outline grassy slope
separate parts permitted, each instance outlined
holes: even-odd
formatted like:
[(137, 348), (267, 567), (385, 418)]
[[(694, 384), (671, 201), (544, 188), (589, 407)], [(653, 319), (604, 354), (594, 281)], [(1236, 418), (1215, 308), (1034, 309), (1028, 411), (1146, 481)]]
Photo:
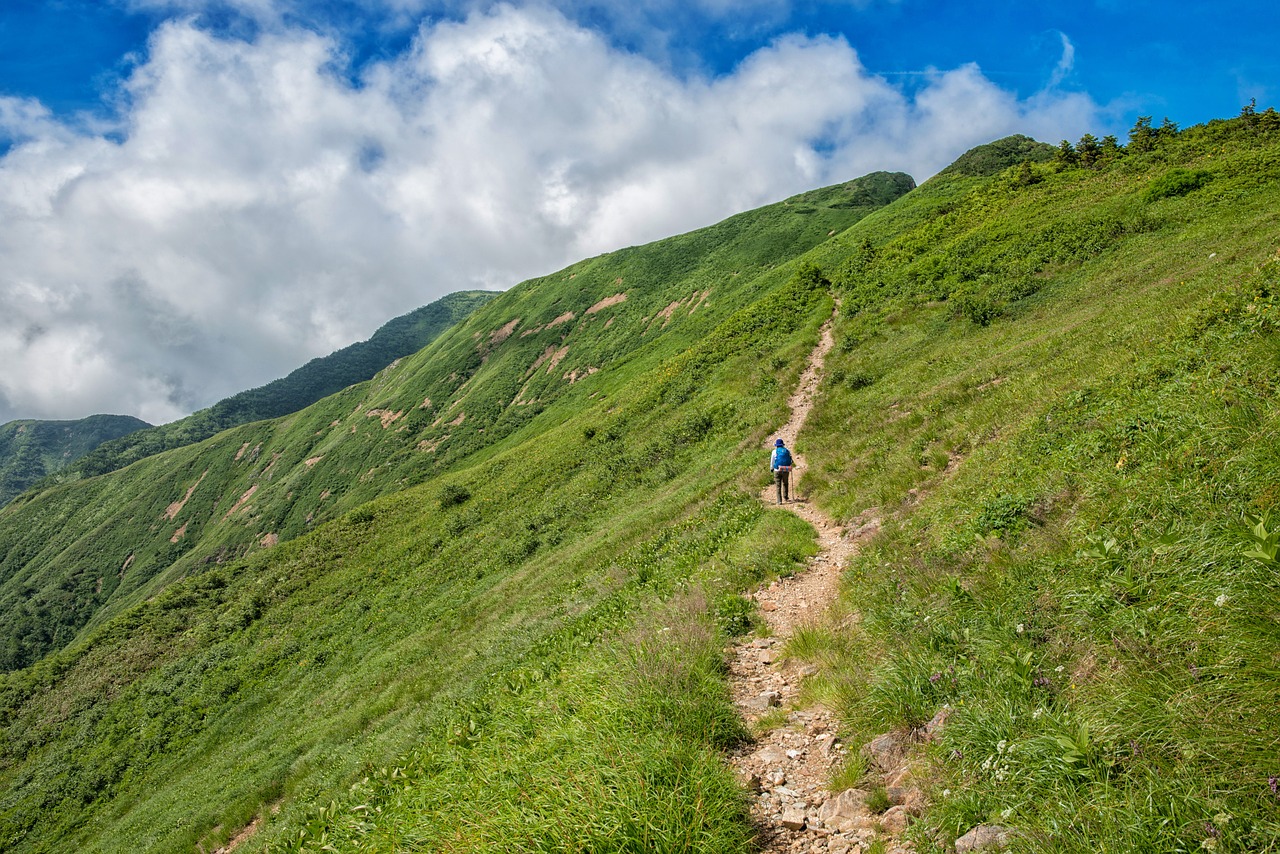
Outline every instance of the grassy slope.
[[(39, 825), (21, 844), (38, 851), (45, 832), (92, 850), (216, 842), (281, 796), (281, 811), (250, 844), (275, 850), (744, 850), (742, 806), (714, 752), (740, 735), (725, 713), (715, 630), (740, 630), (749, 614), (730, 591), (800, 561), (813, 541), (793, 519), (757, 506), (758, 452), (830, 304), (812, 280), (780, 268), (741, 284), (728, 306), (714, 298), (651, 344), (654, 313), (691, 290), (681, 283), (614, 324), (641, 345), (606, 362), (583, 308), (635, 277), (596, 259), (568, 270), (537, 305), (507, 303), (436, 355), (475, 364), (451, 375), (431, 359), (369, 385), (363, 407), (430, 397), (412, 437), (428, 443), (449, 473), (370, 504), (293, 542), (173, 586), (82, 644), (4, 681), (7, 832)], [(956, 710), (932, 756), (940, 781), (918, 835), (945, 842), (982, 820), (1020, 827), (1019, 847), (1032, 850), (1280, 850), (1274, 790), (1278, 568), (1240, 518), (1276, 507), (1277, 447), (1280, 138), (1240, 120), (1190, 130), (1096, 168), (943, 175), (809, 253), (832, 279), (846, 309), (817, 410), (799, 443), (812, 464), (807, 486), (832, 514), (849, 520), (876, 506), (887, 525), (850, 572), (844, 609), (861, 612), (855, 631), (802, 631), (792, 649), (825, 664), (814, 691), (839, 709), (851, 739), (920, 724), (946, 702)], [(506, 351), (483, 343), (514, 316), (520, 371), (497, 370)], [(577, 324), (563, 340), (557, 328), (517, 337), (571, 309)], [(522, 368), (569, 345), (555, 375)], [(602, 371), (566, 388), (545, 379), (590, 366)], [(513, 399), (540, 401), (543, 414), (520, 418)], [(358, 410), (321, 441), (370, 421)], [(789, 307), (796, 326), (764, 322)], [(406, 379), (436, 369), (430, 387)]]
[(119, 469), (137, 460), (163, 451), (199, 442), (236, 425), (279, 417), (295, 412), (349, 386), (367, 380), (397, 359), (417, 352), (496, 294), (483, 291), (455, 292), (382, 325), (370, 338), (311, 361), (287, 375), (258, 388), (236, 394), (190, 416), (104, 444), (69, 468), (62, 480), (98, 475)]
[[(719, 630), (744, 626), (744, 604), (728, 592), (764, 574), (788, 569), (810, 548), (803, 527), (765, 515), (742, 483), (831, 305), (821, 284), (776, 265), (868, 212), (848, 203), (891, 190), (892, 177), (879, 176), (841, 191), (819, 191), (681, 238), (593, 259), (498, 297), (437, 343), (373, 380), (281, 421), (240, 427), (214, 439), (21, 502), (0, 517), (12, 542), (42, 544), (17, 529), (47, 524), (46, 537), (103, 552), (122, 529), (165, 541), (180, 524), (200, 543), (165, 572), (120, 583), (147, 600), (91, 622), (82, 641), (0, 682), (4, 714), (0, 843), (8, 850), (167, 850), (225, 839), (267, 802), (283, 797), (283, 807), (258, 842), (314, 839), (335, 814), (318, 810), (364, 770), (375, 783), (394, 757), (415, 747), (434, 780), (472, 786), (478, 777), (465, 771), (517, 714), (535, 714), (524, 694), (544, 693), (543, 719), (518, 725), (573, 744), (553, 756), (586, 759), (573, 778), (608, 820), (601, 841), (624, 825), (640, 792), (617, 784), (599, 753), (608, 727), (647, 793), (663, 793), (636, 833), (651, 840), (698, 833), (709, 850), (742, 850), (746, 836), (740, 799), (713, 751), (739, 736), (717, 677)], [(673, 607), (671, 625), (652, 628), (645, 670), (620, 681), (609, 656), (631, 656), (636, 614)], [(196, 561), (265, 531), (304, 535), (220, 564)], [(585, 832), (576, 800), (532, 807), (562, 833)], [(435, 827), (375, 827), (389, 834), (454, 834), (463, 821), (452, 802)], [(524, 817), (476, 830), (476, 840), (508, 838)], [(685, 786), (704, 787), (710, 799), (694, 825)], [(632, 721), (647, 749), (638, 752), (619, 720)], [(571, 688), (596, 702), (565, 708)], [(589, 308), (622, 291), (628, 298), (590, 314)], [(166, 506), (194, 486), (186, 505), (166, 516)], [(528, 774), (560, 773), (530, 759)], [(252, 499), (233, 512), (235, 501), (256, 484)]]
[[(1091, 169), (1037, 170), (1042, 182), (1019, 187), (1014, 170), (992, 182), (939, 180), (853, 229), (846, 249), (826, 248), (820, 263), (836, 271), (846, 303), (866, 308), (841, 324), (821, 402), (800, 441), (816, 467), (806, 484), (830, 512), (848, 520), (875, 506), (888, 523), (850, 573), (843, 609), (862, 613), (856, 634), (812, 633), (794, 648), (829, 665), (817, 692), (838, 707), (856, 737), (921, 725), (946, 703), (956, 710), (933, 756), (939, 776), (934, 808), (916, 832), (946, 842), (982, 821), (1021, 827), (1020, 850), (1280, 850), (1276, 713), (1280, 703), (1277, 475), (1280, 470), (1280, 262), (1276, 213), (1280, 208), (1280, 137), (1234, 121), (1184, 131), (1155, 150)], [(1269, 525), (1251, 533), (1244, 516), (1270, 512)], [(1249, 556), (1269, 529), (1272, 559)], [(945, 194), (945, 213), (910, 216)]]
[[(655, 364), (705, 335), (707, 330), (768, 287), (767, 273), (778, 262), (813, 245), (909, 188), (907, 176), (876, 175), (839, 189), (816, 191), (681, 237), (590, 259), (554, 276), (532, 281), (481, 307), (459, 329), (365, 385), (355, 386), (287, 418), (239, 426), (202, 443), (143, 460), (117, 473), (29, 495), (0, 512), (0, 666), (28, 664), (177, 578), (241, 556), (272, 542), (288, 540), (373, 498), (423, 481), (517, 435), (528, 438), (631, 375), (606, 372), (588, 382), (570, 380), (635, 360), (638, 369)], [(589, 313), (592, 306), (621, 292), (627, 300)]]

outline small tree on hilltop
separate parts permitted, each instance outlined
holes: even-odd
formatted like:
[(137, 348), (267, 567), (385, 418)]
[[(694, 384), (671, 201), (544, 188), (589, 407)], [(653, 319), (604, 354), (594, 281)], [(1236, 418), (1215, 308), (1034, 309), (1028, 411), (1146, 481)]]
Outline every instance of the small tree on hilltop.
[(1138, 153), (1150, 152), (1154, 147), (1156, 136), (1156, 132), (1152, 126), (1152, 116), (1140, 116), (1130, 130), (1128, 136), (1128, 147), (1131, 152)]
[(1030, 160), (1023, 160), (1020, 165), (1014, 177), (1014, 184), (1018, 187), (1024, 187), (1032, 185), (1041, 181), (1041, 177), (1033, 168)]
[(1063, 139), (1060, 144), (1055, 156), (1055, 163), (1061, 168), (1072, 167), (1078, 165), (1079, 159), (1076, 151), (1073, 145), (1067, 140)]
[(1097, 139), (1091, 133), (1086, 133), (1082, 137), (1076, 147), (1076, 152), (1079, 164), (1086, 168), (1091, 168), (1097, 164), (1101, 158), (1102, 148)]
[(1105, 163), (1112, 162), (1123, 156), (1124, 150), (1120, 145), (1115, 135), (1106, 135), (1101, 142), (1101, 162)]

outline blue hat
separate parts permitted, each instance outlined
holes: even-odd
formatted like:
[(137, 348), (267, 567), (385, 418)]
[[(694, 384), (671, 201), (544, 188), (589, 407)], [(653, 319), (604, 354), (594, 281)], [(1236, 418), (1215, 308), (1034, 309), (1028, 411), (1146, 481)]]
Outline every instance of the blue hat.
[(775, 447), (781, 447), (784, 445), (784, 441), (780, 438), (779, 438), (775, 440)]

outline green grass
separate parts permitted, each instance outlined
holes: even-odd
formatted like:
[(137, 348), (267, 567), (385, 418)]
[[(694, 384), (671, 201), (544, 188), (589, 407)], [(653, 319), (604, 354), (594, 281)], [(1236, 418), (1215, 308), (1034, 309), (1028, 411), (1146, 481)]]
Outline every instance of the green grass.
[[(4, 511), (0, 530), (21, 573), (97, 560), (118, 568), (107, 602), (66, 590), (85, 622), (78, 641), (2, 679), (0, 847), (20, 851), (216, 848), (256, 814), (270, 817), (248, 848), (286, 850), (341, 837), (351, 846), (425, 845), (467, 826), (465, 848), (513, 844), (546, 851), (576, 837), (589, 847), (647, 850), (746, 850), (750, 835), (741, 797), (718, 752), (744, 734), (728, 702), (720, 671), (723, 641), (750, 626), (752, 611), (737, 592), (812, 552), (813, 533), (793, 519), (766, 512), (752, 495), (765, 432), (783, 416), (785, 397), (833, 304), (820, 283), (781, 264), (780, 247), (801, 251), (866, 210), (839, 205), (864, 185), (819, 193), (802, 214), (781, 205), (669, 244), (606, 256), (498, 297), (428, 349), (373, 379), (283, 420), (244, 426), (105, 475), (29, 497)], [(458, 822), (457, 803), (503, 805), (521, 779), (530, 802)], [(629, 288), (616, 280), (657, 270), (684, 271), (687, 279)], [(377, 795), (387, 819), (364, 831), (364, 801)], [(538, 360), (553, 343), (569, 353), (552, 373)], [(710, 299), (688, 300), (697, 277), (712, 277)], [(588, 308), (623, 290), (628, 299), (589, 315)], [(571, 310), (578, 322), (535, 331)], [(253, 545), (275, 531), (278, 545)]]
[[(903, 231), (906, 200), (854, 229), (874, 245), (869, 262), (846, 268), (846, 301), (862, 311), (841, 322), (820, 403), (802, 436), (812, 468), (805, 485), (828, 511), (845, 520), (876, 506), (887, 524), (851, 567), (839, 614), (859, 613), (855, 630), (803, 638), (799, 646), (828, 665), (814, 691), (836, 705), (854, 740), (896, 727), (921, 725), (945, 702), (957, 709), (934, 752), (949, 792), (917, 826), (918, 837), (948, 842), (983, 820), (1019, 827), (1024, 850), (1280, 850), (1280, 801), (1272, 790), (1280, 750), (1276, 563), (1248, 553), (1261, 537), (1246, 521), (1276, 507), (1280, 466), (1280, 343), (1275, 305), (1280, 282), (1274, 215), (1280, 196), (1280, 144), (1231, 122), (1188, 130), (1145, 159), (1133, 156), (1097, 170), (1044, 171), (1040, 182), (1024, 188), (999, 177), (955, 198), (949, 211)], [(978, 315), (955, 297), (984, 296), (991, 312)], [(1029, 277), (1035, 288), (1009, 292), (1005, 283)]]
[[(1269, 114), (1159, 136), (1150, 152), (1125, 152), (1089, 169), (1060, 167), (1024, 140), (1004, 140), (887, 205), (908, 184), (891, 175), (804, 195), (677, 239), (595, 258), (497, 297), (428, 348), (375, 378), (285, 419), (242, 427), (110, 474), (27, 497), (0, 511), (0, 602), (11, 619), (32, 601), (62, 602), (70, 634), (8, 647), (41, 659), (0, 679), (0, 847), (17, 851), (211, 850), (259, 814), (265, 822), (242, 850), (752, 850), (743, 798), (721, 754), (746, 734), (727, 703), (722, 656), (727, 639), (754, 624), (743, 589), (799, 568), (816, 547), (813, 532), (792, 515), (759, 505), (765, 448), (836, 297), (843, 307), (816, 407), (799, 440), (811, 465), (800, 488), (837, 520), (854, 520), (873, 507), (885, 525), (849, 568), (830, 623), (797, 633), (786, 654), (823, 665), (804, 691), (837, 711), (846, 743), (926, 722), (946, 703), (955, 710), (929, 756), (939, 774), (934, 805), (912, 829), (920, 845), (947, 844), (981, 821), (1015, 826), (1020, 850), (1280, 851), (1280, 767), (1276, 534), (1280, 448), (1280, 269), (1274, 212), (1280, 208), (1280, 140)], [(834, 783), (868, 785), (864, 766), (852, 760)]]

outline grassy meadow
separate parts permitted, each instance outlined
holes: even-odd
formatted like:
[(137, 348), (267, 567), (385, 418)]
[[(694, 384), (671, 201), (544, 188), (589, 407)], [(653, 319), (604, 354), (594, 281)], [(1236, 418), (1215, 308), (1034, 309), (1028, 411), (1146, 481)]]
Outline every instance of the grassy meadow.
[[(565, 838), (635, 840), (636, 849), (746, 850), (744, 802), (717, 751), (742, 736), (720, 678), (720, 649), (725, 633), (745, 631), (751, 615), (737, 592), (758, 579), (794, 570), (812, 549), (812, 535), (800, 523), (766, 514), (751, 495), (769, 423), (776, 421), (833, 302), (821, 279), (776, 256), (784, 244), (800, 253), (870, 210), (908, 188), (905, 176), (884, 176), (794, 200), (670, 242), (595, 259), (499, 296), (428, 348), (374, 378), (285, 419), (241, 426), (204, 442), (142, 460), (120, 471), (23, 497), (0, 514), (12, 566), (55, 573), (111, 553), (116, 598), (67, 597), (84, 624), (74, 641), (1, 678), (0, 847), (17, 851), (214, 850), (258, 814), (270, 818), (245, 848), (317, 849), (340, 837), (350, 846), (444, 845), (474, 848), (520, 838), (535, 850), (549, 827)], [(439, 786), (436, 814), (397, 811), (407, 780)], [(531, 794), (521, 810), (474, 813), (468, 804), (504, 804), (513, 785)], [(157, 548), (156, 572), (134, 574), (144, 554), (138, 542)]]
[[(885, 173), (791, 199), (678, 238), (590, 259), (497, 296), (428, 347), (375, 377), (286, 418), (242, 426), (109, 474), (23, 496), (0, 512), (0, 602), (8, 667), (0, 686), (0, 849), (20, 851), (213, 851), (255, 819), (261, 823), (237, 851), (753, 851), (745, 797), (723, 761), (723, 749), (749, 737), (726, 697), (723, 645), (754, 623), (745, 589), (799, 568), (816, 549), (813, 532), (792, 515), (760, 505), (766, 445), (824, 321), (838, 302), (836, 338), (813, 413), (796, 445), (810, 463), (800, 488), (838, 521), (880, 517), (885, 524), (849, 568), (831, 619), (798, 632), (788, 654), (820, 665), (806, 692), (837, 711), (846, 743), (920, 727), (946, 706), (952, 711), (939, 740), (926, 747), (932, 806), (910, 829), (921, 851), (942, 849), (979, 822), (1014, 827), (1020, 851), (1280, 851), (1280, 509), (1280, 228), (1280, 118), (1252, 113), (1179, 132), (1137, 126), (1127, 145), (1047, 147), (1016, 137), (977, 149), (922, 186)], [(855, 759), (837, 779), (870, 787)]]
[(1016, 169), (974, 186), (945, 213), (910, 230), (880, 228), (874, 216), (855, 228), (857, 255), (824, 248), (819, 263), (839, 272), (836, 291), (864, 310), (843, 319), (820, 403), (800, 441), (815, 466), (805, 485), (832, 514), (849, 520), (874, 507), (886, 526), (851, 568), (839, 615), (859, 615), (856, 632), (814, 629), (795, 641), (794, 652), (826, 665), (811, 693), (835, 706), (855, 738), (921, 726), (946, 704), (953, 710), (942, 739), (929, 750), (937, 780), (931, 810), (913, 831), (922, 844), (947, 843), (982, 822), (1019, 828), (1016, 851), (1280, 851), (1280, 595), (1280, 337), (1280, 139), (1243, 118), (1184, 131), (1145, 153), (1131, 153), (1091, 168), (1037, 165), (1030, 183)]

